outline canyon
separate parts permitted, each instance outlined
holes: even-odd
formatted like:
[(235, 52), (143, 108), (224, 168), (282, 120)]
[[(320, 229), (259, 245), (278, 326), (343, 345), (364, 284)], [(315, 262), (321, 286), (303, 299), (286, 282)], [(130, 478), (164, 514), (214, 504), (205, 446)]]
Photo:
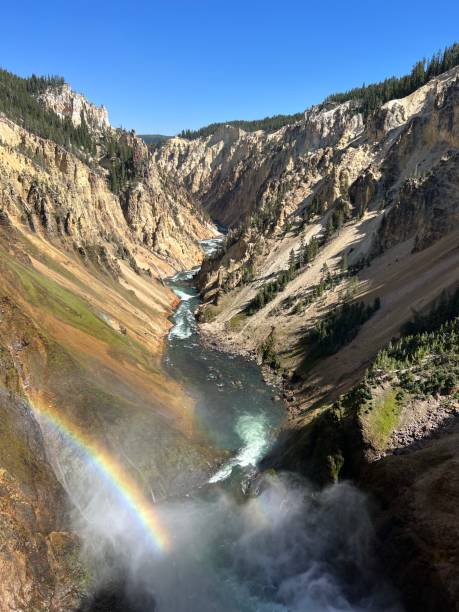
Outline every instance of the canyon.
[[(213, 226), (194, 212), (194, 204), (181, 188), (167, 185), (157, 168), (146, 169), (146, 176), (123, 204), (108, 188), (104, 169), (94, 168), (56, 144), (32, 134), (5, 117), (0, 117), (0, 190), (1, 383), (5, 425), (2, 431), (2, 545), (0, 579), (1, 610), (76, 610), (87, 590), (87, 573), (79, 561), (81, 545), (71, 526), (70, 513), (72, 506), (62, 484), (67, 477), (56, 459), (65, 440), (53, 433), (53, 443), (44, 444), (37, 414), (56, 406), (83, 438), (103, 440), (104, 446), (129, 457), (129, 468), (137, 479), (139, 470), (154, 481), (157, 500), (207, 478), (211, 458), (188, 416), (192, 400), (162, 371), (161, 360), (163, 341), (176, 298), (162, 280), (177, 268), (198, 263), (202, 253), (197, 240), (214, 236)], [(178, 462), (168, 461), (169, 468), (159, 470), (144, 448), (153, 445), (166, 454), (173, 440), (173, 448), (184, 448)], [(141, 155), (148, 151), (141, 141), (134, 140)], [(194, 467), (187, 472), (185, 456)]]
[[(62, 146), (27, 129), (4, 114), (0, 116), (0, 399), (4, 416), (0, 439), (1, 497), (0, 610), (90, 610), (95, 573), (85, 541), (76, 528), (75, 513), (92, 507), (91, 477), (80, 452), (69, 446), (69, 434), (87, 449), (102, 449), (122, 464), (124, 478), (140, 483), (138, 496), (160, 507), (206, 487), (237, 447), (209, 442), (196, 418), (198, 401), (190, 385), (163, 362), (174, 307), (196, 297), (186, 292), (194, 278), (204, 302), (198, 306), (199, 330), (204, 362), (244, 358), (256, 361), (279, 390), (247, 386), (266, 403), (283, 400), (288, 418), (274, 444), (262, 445), (253, 463), (261, 462), (255, 478), (280, 474), (278, 484), (260, 484), (261, 491), (280, 491), (297, 509), (296, 489), (282, 479), (285, 471), (303, 475), (311, 487), (326, 487), (317, 502), (332, 515), (342, 501), (358, 513), (361, 502), (339, 482), (350, 479), (369, 495), (380, 557), (407, 610), (456, 610), (459, 590), (457, 529), (459, 412), (457, 381), (428, 393), (425, 378), (440, 366), (457, 373), (457, 351), (450, 347), (443, 362), (423, 348), (412, 360), (418, 390), (406, 391), (397, 359), (411, 349), (397, 344), (405, 326), (434, 312), (446, 312), (442, 325), (453, 319), (459, 284), (459, 130), (459, 67), (455, 67), (428, 80), (403, 98), (391, 100), (367, 114), (356, 100), (328, 101), (304, 111), (304, 117), (273, 132), (221, 124), (208, 136), (171, 137), (150, 147), (134, 133), (111, 128), (105, 108), (96, 107), (65, 84), (48, 88), (35, 98), (59, 118), (86, 128), (96, 143), (93, 152)], [(330, 339), (334, 325), (351, 330), (320, 354), (317, 337), (326, 324)], [(195, 270), (174, 293), (170, 278), (191, 268)], [(180, 345), (174, 359), (191, 362), (190, 346)], [(215, 406), (228, 371), (221, 364)], [(203, 246), (217, 237), (215, 249), (204, 258)], [(302, 500), (295, 518), (314, 509)], [(247, 464), (230, 462), (229, 476)], [(400, 609), (389, 598), (380, 609)], [(242, 532), (248, 528), (230, 505)], [(239, 382), (232, 373), (233, 394)], [(456, 327), (445, 333), (456, 339)], [(223, 237), (213, 224), (226, 228)], [(184, 316), (194, 322), (193, 309)], [(345, 549), (357, 553), (346, 540)]]

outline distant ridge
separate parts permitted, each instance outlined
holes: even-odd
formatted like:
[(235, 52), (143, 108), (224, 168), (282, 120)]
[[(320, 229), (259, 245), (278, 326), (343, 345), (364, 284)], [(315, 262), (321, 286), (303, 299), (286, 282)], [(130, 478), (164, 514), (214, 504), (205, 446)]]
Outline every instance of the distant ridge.
[(140, 134), (139, 137), (148, 145), (155, 145), (165, 141), (172, 137), (170, 136), (158, 134)]
[[(459, 43), (454, 43), (442, 51), (438, 51), (429, 60), (423, 59), (415, 63), (410, 73), (401, 77), (390, 77), (381, 82), (364, 85), (346, 91), (332, 94), (325, 98), (324, 102), (342, 103), (349, 100), (357, 100), (366, 116), (389, 100), (407, 96), (432, 78), (443, 73), (459, 64)], [(304, 116), (304, 111), (292, 114), (279, 114), (256, 120), (235, 120), (212, 123), (195, 130), (185, 129), (180, 132), (179, 136), (191, 140), (201, 137), (205, 138), (215, 133), (221, 126), (228, 125), (242, 129), (247, 132), (262, 130), (268, 133), (275, 132), (286, 125), (290, 125), (302, 120)]]

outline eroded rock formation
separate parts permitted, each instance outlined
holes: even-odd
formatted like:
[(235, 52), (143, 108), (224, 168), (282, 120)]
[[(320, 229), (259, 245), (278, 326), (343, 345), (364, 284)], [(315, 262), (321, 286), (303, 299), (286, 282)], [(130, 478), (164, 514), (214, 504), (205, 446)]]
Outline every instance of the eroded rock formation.
[[(198, 241), (216, 233), (184, 189), (162, 174), (154, 164), (146, 146), (132, 134), (113, 133), (111, 137), (126, 139), (143, 171), (118, 196), (109, 189), (107, 170), (94, 159), (74, 155), (55, 143), (38, 137), (1, 115), (0, 120), (0, 407), (2, 413), (0, 483), (0, 610), (54, 611), (78, 610), (93, 580), (69, 514), (74, 504), (83, 500), (75, 485), (84, 466), (80, 454), (59, 431), (43, 427), (35, 406), (53, 407), (57, 414), (89, 440), (101, 440), (108, 454), (129, 456), (132, 481), (137, 481), (141, 472), (146, 495), (159, 499), (185, 491), (207, 479), (212, 459), (191, 419), (191, 398), (161, 370), (163, 339), (170, 325), (168, 318), (176, 299), (162, 279), (199, 263), (202, 255)], [(57, 94), (42, 100), (58, 114), (69, 118), (77, 125), (82, 115), (95, 132), (107, 128), (106, 110), (98, 109), (65, 87)], [(176, 450), (180, 463), (170, 449)]]
[(48, 109), (54, 111), (60, 118), (68, 118), (76, 127), (80, 126), (83, 119), (92, 132), (101, 132), (110, 128), (110, 124), (108, 115), (108, 111), (105, 106), (98, 106), (88, 101), (86, 97), (72, 90), (68, 83), (50, 88), (38, 97)]

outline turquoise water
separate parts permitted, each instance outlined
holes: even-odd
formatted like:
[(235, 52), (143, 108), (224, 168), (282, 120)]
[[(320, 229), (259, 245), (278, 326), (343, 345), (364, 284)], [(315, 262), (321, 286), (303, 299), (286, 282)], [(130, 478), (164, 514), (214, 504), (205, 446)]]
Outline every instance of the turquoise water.
[(211, 480), (215, 482), (229, 476), (233, 467), (254, 468), (261, 457), (265, 454), (285, 416), (285, 412), (280, 403), (273, 401), (273, 390), (265, 384), (256, 365), (242, 358), (207, 348), (201, 344), (194, 315), (199, 302), (198, 294), (192, 283), (192, 273), (180, 273), (168, 283), (182, 301), (177, 308), (172, 318), (174, 325), (170, 331), (165, 362), (168, 373), (181, 382), (196, 401), (195, 420), (206, 442), (217, 449), (231, 453), (231, 459), (214, 474)]

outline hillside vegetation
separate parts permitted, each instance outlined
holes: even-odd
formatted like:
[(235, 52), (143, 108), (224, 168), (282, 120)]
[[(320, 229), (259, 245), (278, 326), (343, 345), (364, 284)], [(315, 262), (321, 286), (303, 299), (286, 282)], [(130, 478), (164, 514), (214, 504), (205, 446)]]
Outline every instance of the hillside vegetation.
[(402, 98), (410, 94), (433, 78), (459, 65), (459, 44), (455, 43), (442, 52), (438, 52), (429, 60), (423, 59), (417, 62), (410, 73), (401, 77), (390, 77), (381, 82), (354, 88), (346, 92), (333, 94), (326, 98), (326, 102), (330, 101), (340, 103), (350, 100), (357, 100), (362, 111), (367, 115), (390, 100)]
[(299, 121), (303, 119), (304, 113), (301, 112), (289, 115), (277, 114), (279, 115), (269, 116), (259, 120), (233, 120), (225, 122), (221, 122), (213, 123), (196, 130), (184, 129), (178, 136), (191, 140), (199, 138), (205, 138), (215, 133), (218, 129), (227, 125), (241, 129), (247, 132), (252, 132), (262, 130), (269, 133), (274, 132), (285, 126)]

